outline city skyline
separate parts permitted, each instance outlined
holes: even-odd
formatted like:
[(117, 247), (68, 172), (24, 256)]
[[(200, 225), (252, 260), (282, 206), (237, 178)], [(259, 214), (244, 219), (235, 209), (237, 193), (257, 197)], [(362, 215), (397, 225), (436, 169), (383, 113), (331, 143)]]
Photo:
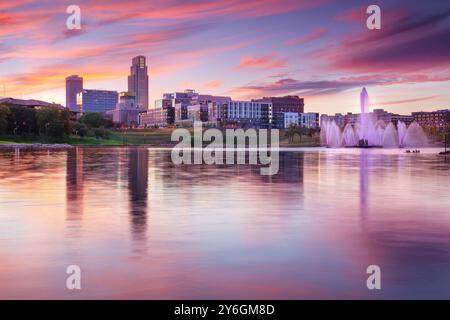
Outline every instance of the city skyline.
[(169, 5), (137, 1), (126, 5), (114, 2), (105, 5), (99, 1), (80, 1), (82, 30), (66, 30), (65, 25), (67, 4), (57, 4), (50, 1), (40, 4), (31, 4), (24, 0), (13, 3), (0, 3), (0, 20), (5, 21), (0, 37), (4, 40), (0, 48), (0, 95), (27, 99), (31, 98), (65, 104), (64, 79), (73, 73), (84, 78), (84, 87), (120, 91), (126, 91), (130, 58), (140, 55), (147, 56), (150, 92), (149, 108), (165, 93), (191, 89), (209, 94), (230, 96), (234, 99), (247, 99), (294, 94), (306, 98), (305, 112), (313, 111), (327, 114), (355, 112), (359, 109), (359, 101), (354, 97), (364, 85), (371, 91), (372, 106), (388, 108), (392, 112), (400, 114), (448, 108), (450, 96), (450, 52), (447, 42), (450, 29), (450, 6), (442, 2), (431, 7), (415, 0), (406, 6), (398, 1), (379, 3), (382, 10), (382, 30), (368, 30), (365, 25), (366, 19), (365, 7), (355, 1), (317, 1), (312, 4), (306, 1), (249, 1), (244, 4), (236, 1), (199, 1), (191, 3), (173, 2)]

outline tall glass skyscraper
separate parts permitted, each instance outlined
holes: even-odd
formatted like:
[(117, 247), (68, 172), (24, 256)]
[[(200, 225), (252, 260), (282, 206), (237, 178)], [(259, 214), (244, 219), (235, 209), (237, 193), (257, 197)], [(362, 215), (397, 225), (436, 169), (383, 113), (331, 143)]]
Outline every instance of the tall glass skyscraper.
[(77, 94), (81, 92), (83, 89), (83, 78), (78, 76), (79, 75), (71, 75), (66, 78), (66, 107), (70, 109), (72, 111), (78, 111), (77, 108)]
[(130, 68), (130, 74), (128, 77), (128, 92), (134, 93), (136, 98), (136, 103), (139, 107), (144, 109), (148, 109), (149, 92), (148, 85), (148, 71), (145, 56), (137, 56), (132, 59), (132, 64)]

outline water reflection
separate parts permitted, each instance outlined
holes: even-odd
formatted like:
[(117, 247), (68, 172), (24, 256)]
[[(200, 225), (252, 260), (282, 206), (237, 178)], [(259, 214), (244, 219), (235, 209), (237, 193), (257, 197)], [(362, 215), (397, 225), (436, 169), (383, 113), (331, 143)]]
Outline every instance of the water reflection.
[(369, 184), (368, 178), (367, 153), (363, 149), (360, 156), (359, 177), (359, 191), (360, 207), (361, 223), (364, 229), (364, 225), (367, 217), (368, 202), (369, 192), (368, 188)]
[[(274, 176), (261, 176), (259, 165), (173, 165), (169, 152), (142, 148), (77, 148), (69, 151), (0, 153), (0, 284), (0, 297), (71, 298), (71, 293), (63, 289), (65, 265), (76, 263), (84, 268), (87, 279), (81, 296), (85, 298), (296, 298), (390, 298), (425, 297), (450, 298), (450, 226), (448, 184), (450, 173), (448, 164), (431, 152), (413, 155), (387, 150), (313, 150), (281, 152), (279, 173)], [(370, 292), (365, 288), (366, 268), (370, 264), (380, 264), (383, 274), (382, 292)], [(31, 278), (28, 274), (30, 265), (34, 271)]]
[(82, 214), (83, 202), (84, 175), (83, 170), (83, 148), (75, 148), (75, 149), (67, 151), (67, 166), (66, 191), (67, 213), (67, 220), (76, 220), (81, 219)]
[(131, 232), (134, 240), (146, 239), (147, 221), (147, 208), (148, 186), (148, 162), (149, 164), (148, 150), (143, 148), (131, 148), (128, 153), (129, 157), (128, 169), (129, 203), (131, 226)]

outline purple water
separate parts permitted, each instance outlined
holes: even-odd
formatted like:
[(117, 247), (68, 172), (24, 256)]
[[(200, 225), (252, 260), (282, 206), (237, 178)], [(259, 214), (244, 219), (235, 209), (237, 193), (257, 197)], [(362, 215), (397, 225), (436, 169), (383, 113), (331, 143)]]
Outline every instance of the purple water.
[[(141, 148), (89, 148), (57, 152), (0, 153), (0, 298), (77, 298), (160, 298), (196, 299), (201, 298), (292, 298), (450, 298), (450, 162), (437, 154), (437, 149), (423, 149), (421, 154), (406, 154), (400, 149), (290, 149), (280, 154), (280, 173), (273, 177), (260, 176), (258, 167), (245, 165), (212, 166), (206, 165), (176, 166), (171, 163), (170, 152)], [(66, 266), (78, 264), (82, 270), (82, 291), (66, 290)], [(366, 289), (366, 267), (372, 264), (380, 265), (382, 273), (382, 290)]]

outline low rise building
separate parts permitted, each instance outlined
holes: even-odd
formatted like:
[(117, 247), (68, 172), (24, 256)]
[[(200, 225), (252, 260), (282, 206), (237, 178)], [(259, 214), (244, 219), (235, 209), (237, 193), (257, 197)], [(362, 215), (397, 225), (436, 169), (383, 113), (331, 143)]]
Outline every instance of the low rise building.
[(148, 112), (140, 114), (140, 125), (144, 127), (156, 126), (160, 127), (164, 127), (169, 126), (174, 124), (175, 120), (175, 110), (172, 106), (172, 101), (169, 99), (160, 99), (155, 101), (155, 107), (146, 111)]
[(263, 102), (271, 104), (273, 113), (287, 112), (302, 113), (304, 112), (304, 99), (297, 96), (285, 96), (283, 97), (264, 97), (260, 99), (251, 100), (254, 102)]
[(116, 108), (112, 111), (107, 112), (112, 114), (112, 118), (114, 123), (118, 123), (122, 124), (139, 126), (140, 122), (140, 114), (145, 113), (146, 109), (143, 108), (136, 104), (135, 98), (135, 94), (130, 92), (121, 92), (120, 95), (119, 101), (116, 106)]
[(273, 114), (273, 128), (282, 129), (286, 129), (290, 127), (292, 125), (299, 125), (299, 120), (300, 118), (298, 113), (294, 112), (278, 112)]
[(450, 126), (450, 109), (445, 109), (441, 110), (427, 112), (422, 111), (420, 112), (413, 112), (412, 114), (413, 120), (423, 127), (431, 128), (435, 128), (440, 132), (447, 130)]
[(221, 126), (231, 126), (229, 125), (244, 127), (266, 128), (272, 123), (272, 104), (264, 102), (247, 101), (229, 100), (218, 107), (218, 116), (217, 121), (220, 122)]
[(299, 123), (302, 127), (314, 129), (319, 127), (319, 113), (310, 112), (308, 113), (300, 113), (299, 118)]

